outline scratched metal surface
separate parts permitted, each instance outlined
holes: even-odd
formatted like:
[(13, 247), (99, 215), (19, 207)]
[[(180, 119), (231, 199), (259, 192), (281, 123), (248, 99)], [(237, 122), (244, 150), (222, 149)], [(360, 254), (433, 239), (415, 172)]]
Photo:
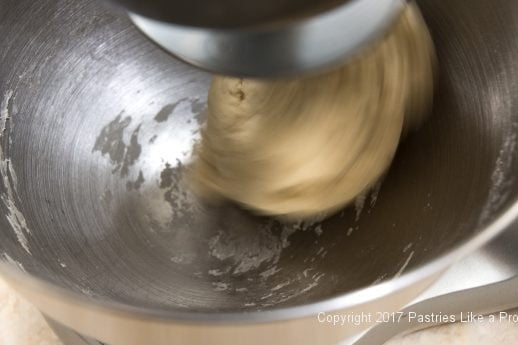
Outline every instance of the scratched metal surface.
[(0, 176), (0, 259), (37, 277), (100, 302), (107, 301), (168, 312), (185, 311), (195, 314), (278, 308), (325, 300), (401, 275), (418, 268), (473, 237), (518, 199), (516, 134), (518, 118), (518, 2), (511, 0), (424, 0), (419, 2), (431, 29), (439, 54), (440, 70), (434, 113), (421, 130), (406, 137), (384, 182), (362, 200), (320, 224), (284, 225), (269, 219), (255, 217), (231, 205), (211, 207), (201, 205), (188, 190), (184, 177), (205, 111), (209, 75), (172, 59), (138, 33), (125, 18), (89, 1), (0, 0)]

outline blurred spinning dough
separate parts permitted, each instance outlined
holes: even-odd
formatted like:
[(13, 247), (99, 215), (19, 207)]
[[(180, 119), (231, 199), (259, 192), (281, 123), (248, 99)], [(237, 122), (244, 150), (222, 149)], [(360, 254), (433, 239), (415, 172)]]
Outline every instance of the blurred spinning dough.
[(288, 80), (254, 80), (215, 76), (209, 92), (209, 114), (194, 170), (195, 185), (202, 194), (209, 198), (225, 197), (264, 214), (296, 218), (305, 218), (333, 211), (343, 206), (376, 182), (388, 167), (395, 153), (403, 128), (419, 120), (429, 104), (432, 96), (434, 55), (432, 41), (417, 7), (409, 4), (386, 37), (357, 57), (338, 69), (320, 75)]

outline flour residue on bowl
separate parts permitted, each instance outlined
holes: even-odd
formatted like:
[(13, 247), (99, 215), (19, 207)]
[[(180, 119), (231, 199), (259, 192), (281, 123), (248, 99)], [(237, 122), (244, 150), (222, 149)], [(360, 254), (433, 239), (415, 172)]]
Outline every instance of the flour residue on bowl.
[(411, 260), (414, 254), (414, 251), (411, 251), (408, 256), (404, 263), (403, 264), (394, 276), (394, 279), (399, 277), (404, 271), (407, 267)]
[(283, 249), (289, 246), (289, 236), (294, 233), (297, 229), (304, 229), (301, 223), (289, 226), (283, 226), (280, 235), (275, 235), (271, 230), (279, 225), (277, 221), (272, 220), (260, 225), (260, 227), (242, 236), (238, 236), (223, 230), (219, 232), (209, 240), (209, 252), (212, 257), (222, 261), (229, 260), (229, 265), (223, 271), (235, 274), (242, 274), (258, 268), (263, 265), (267, 264), (271, 265), (270, 270), (265, 271), (268, 275), (262, 274), (266, 278), (275, 273), (274, 264), (275, 266), (279, 260)]
[[(172, 103), (164, 105), (153, 115), (130, 115), (124, 110), (102, 127), (93, 145), (92, 153), (98, 153), (112, 164), (112, 173), (118, 176), (127, 190), (138, 195), (144, 211), (144, 218), (152, 230), (168, 228), (173, 221), (179, 222), (197, 211), (195, 198), (186, 185), (185, 176), (186, 165), (192, 160), (193, 148), (199, 138), (200, 117), (205, 107), (205, 102), (197, 98), (184, 97)], [(110, 192), (109, 198), (104, 190), (99, 198), (105, 205), (111, 203), (114, 193)], [(170, 258), (174, 262), (189, 262), (189, 260), (181, 255)]]
[(491, 178), (491, 185), (486, 202), (482, 209), (479, 219), (479, 226), (483, 225), (489, 220), (491, 216), (506, 200), (510, 191), (509, 187), (512, 186), (515, 176), (511, 174), (512, 170), (513, 158), (517, 143), (518, 124), (516, 123), (511, 126), (511, 131), (503, 139), (499, 153), (495, 162)]
[(354, 200), (355, 218), (355, 222), (359, 221), (368, 199), (369, 199), (369, 205), (368, 214), (374, 208), (378, 199), (382, 184), (382, 180), (380, 179), (368, 189), (359, 194)]
[(206, 273), (215, 279), (213, 286), (216, 291), (230, 291), (247, 295), (250, 290), (239, 285), (239, 281), (231, 278), (242, 276), (247, 277), (247, 284), (269, 287), (264, 294), (249, 301), (249, 306), (260, 308), (274, 305), (290, 300), (308, 292), (318, 286), (325, 274), (317, 269), (315, 265), (315, 260), (326, 257), (328, 250), (322, 246), (314, 248), (314, 252), (308, 251), (307, 268), (300, 272), (283, 273), (279, 263), (284, 251), (291, 245), (290, 238), (299, 231), (303, 232), (312, 231), (316, 237), (320, 237), (324, 230), (323, 225), (317, 220), (287, 224), (274, 220), (267, 220), (261, 226), (239, 236), (232, 232), (222, 230), (209, 239), (209, 254), (222, 263), (216, 268), (212, 268)]
[(139, 140), (139, 133), (141, 126), (137, 125), (131, 132), (127, 145), (124, 140), (125, 131), (130, 125), (132, 121), (131, 116), (124, 116), (124, 110), (102, 129), (95, 142), (92, 152), (100, 152), (102, 156), (107, 156), (114, 167), (113, 172), (119, 172), (121, 177), (127, 177), (130, 168), (138, 159), (142, 150)]
[(12, 144), (11, 134), (14, 127), (14, 124), (12, 116), (15, 108), (14, 101), (13, 90), (8, 90), (4, 96), (0, 105), (0, 174), (5, 191), (1, 193), (0, 198), (7, 210), (6, 218), (14, 231), (18, 241), (27, 253), (31, 254), (28, 242), (28, 236), (31, 232), (28, 226), (24, 215), (19, 208), (16, 201), (18, 199), (17, 190), (17, 176), (10, 157), (10, 152)]

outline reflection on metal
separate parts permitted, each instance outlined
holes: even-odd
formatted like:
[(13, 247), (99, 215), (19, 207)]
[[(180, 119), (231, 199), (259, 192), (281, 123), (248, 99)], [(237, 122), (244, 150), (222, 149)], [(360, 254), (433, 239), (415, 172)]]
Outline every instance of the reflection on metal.
[(403, 7), (405, 0), (356, 0), (343, 2), (332, 10), (260, 28), (249, 28), (245, 30), (211, 29), (188, 26), (182, 26), (156, 20), (134, 13), (130, 13), (130, 18), (137, 27), (152, 40), (177, 57), (198, 67), (220, 74), (259, 77), (285, 76), (316, 71), (338, 65), (346, 58), (352, 57), (375, 39), (379, 38), (392, 23)]
[[(480, 315), (509, 310), (518, 306), (518, 256), (516, 250), (518, 246), (518, 222), (513, 229), (508, 230), (490, 243), (454, 265), (449, 269), (429, 288), (401, 310), (403, 314), (398, 322), (389, 322), (378, 324), (362, 334), (340, 343), (340, 345), (358, 345), (383, 344), (394, 336), (437, 325), (446, 322), (440, 315), (460, 321), (470, 313)], [(420, 321), (415, 316), (427, 316), (429, 321)], [(436, 314), (435, 318), (429, 317)]]

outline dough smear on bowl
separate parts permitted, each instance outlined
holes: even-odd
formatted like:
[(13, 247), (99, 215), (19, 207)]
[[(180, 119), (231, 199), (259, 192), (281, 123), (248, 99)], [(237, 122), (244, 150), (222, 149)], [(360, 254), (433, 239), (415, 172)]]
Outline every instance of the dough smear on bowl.
[(269, 80), (255, 80), (216, 76), (210, 88), (208, 101), (209, 113), (203, 132), (193, 175), (196, 189), (207, 198), (228, 198), (260, 213), (296, 219), (312, 217), (337, 210), (375, 183), (388, 167), (394, 155), (404, 127), (415, 126), (430, 103), (432, 95), (435, 56), (431, 39), (419, 11), (415, 5), (408, 5), (388, 34), (377, 43), (339, 68), (319, 75), (293, 79)]

